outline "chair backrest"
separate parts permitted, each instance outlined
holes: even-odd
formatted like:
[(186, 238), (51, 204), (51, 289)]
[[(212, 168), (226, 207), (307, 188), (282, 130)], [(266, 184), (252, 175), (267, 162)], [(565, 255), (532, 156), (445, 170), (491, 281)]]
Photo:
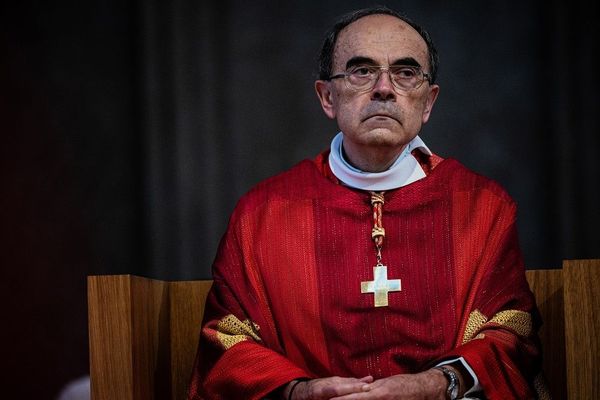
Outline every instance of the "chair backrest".
[(567, 379), (567, 389), (570, 399), (600, 399), (600, 259), (592, 260), (567, 260), (563, 263), (564, 305), (565, 327), (565, 344)]
[(545, 270), (527, 270), (526, 274), (530, 287), (535, 296), (536, 300), (543, 322), (539, 333), (542, 344), (543, 356), (543, 371), (553, 399), (566, 399), (565, 341), (563, 282), (563, 269), (547, 269)]
[(93, 400), (148, 400), (185, 399), (191, 371), (196, 354), (205, 300), (212, 281), (191, 281), (169, 282), (128, 275), (88, 276), (88, 312), (90, 355), (91, 392)]
[(527, 279), (534, 294), (544, 323), (540, 330), (540, 335), (543, 351), (543, 368), (553, 399), (600, 399), (600, 369), (598, 365), (600, 360), (600, 294), (597, 289), (600, 285), (600, 259), (592, 260), (564, 260), (562, 269), (542, 270), (527, 270)]
[[(166, 282), (128, 275), (88, 276), (88, 296), (91, 388), (93, 400), (115, 399), (124, 400), (184, 400), (197, 348), (206, 296), (212, 281), (192, 281)], [(597, 365), (600, 358), (600, 292), (600, 260), (570, 260), (564, 262), (562, 269), (527, 271), (527, 279), (536, 298), (544, 324), (539, 332), (544, 352), (544, 372), (554, 399), (600, 399), (600, 369)]]

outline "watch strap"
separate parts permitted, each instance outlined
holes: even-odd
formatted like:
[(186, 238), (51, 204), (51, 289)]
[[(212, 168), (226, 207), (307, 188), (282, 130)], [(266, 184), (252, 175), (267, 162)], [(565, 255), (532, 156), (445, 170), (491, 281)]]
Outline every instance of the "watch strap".
[(448, 386), (446, 392), (446, 396), (447, 400), (458, 400), (459, 386), (460, 382), (457, 373), (453, 370), (449, 368), (442, 366), (437, 366), (433, 368), (440, 370), (448, 380)]

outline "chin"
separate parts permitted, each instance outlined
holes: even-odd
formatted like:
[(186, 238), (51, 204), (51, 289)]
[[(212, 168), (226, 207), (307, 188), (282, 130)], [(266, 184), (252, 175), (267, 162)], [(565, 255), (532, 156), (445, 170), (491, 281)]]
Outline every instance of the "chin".
[(365, 145), (377, 146), (390, 147), (402, 146), (408, 143), (414, 137), (408, 137), (405, 133), (394, 132), (384, 128), (378, 128), (365, 133), (362, 138)]

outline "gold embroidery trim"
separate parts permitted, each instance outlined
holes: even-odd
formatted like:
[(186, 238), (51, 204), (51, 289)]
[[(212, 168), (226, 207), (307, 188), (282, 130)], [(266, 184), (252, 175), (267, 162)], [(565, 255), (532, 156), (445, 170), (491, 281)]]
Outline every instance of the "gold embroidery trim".
[(236, 317), (231, 314), (223, 318), (217, 325), (217, 330), (216, 334), (217, 338), (226, 350), (227, 350), (236, 344), (246, 340), (253, 339), (257, 341), (262, 341), (256, 332), (261, 328), (258, 325), (248, 320), (241, 321)]
[(470, 313), (465, 330), (463, 337), (463, 344), (473, 339), (475, 335), (480, 329), (487, 321), (487, 317), (478, 310), (474, 310), (474, 311)]
[(502, 326), (507, 327), (511, 329), (521, 336), (526, 337), (530, 335), (532, 331), (532, 322), (531, 315), (527, 312), (516, 310), (508, 310), (497, 313), (488, 323), (495, 323)]
[(531, 315), (526, 312), (518, 310), (508, 310), (502, 311), (496, 314), (488, 321), (487, 317), (478, 310), (474, 310), (469, 316), (463, 337), (463, 344), (473, 339), (483, 338), (483, 333), (476, 334), (483, 329), (484, 325), (493, 323), (501, 326), (509, 328), (521, 336), (526, 337), (530, 335), (532, 331), (532, 322)]

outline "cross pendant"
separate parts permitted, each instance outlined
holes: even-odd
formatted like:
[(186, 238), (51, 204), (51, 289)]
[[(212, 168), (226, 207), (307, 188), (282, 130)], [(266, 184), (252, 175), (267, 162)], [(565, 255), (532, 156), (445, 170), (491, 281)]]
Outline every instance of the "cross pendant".
[(399, 279), (387, 280), (387, 266), (378, 263), (373, 269), (374, 277), (374, 281), (369, 281), (361, 282), (361, 293), (374, 293), (374, 307), (388, 306), (388, 292), (395, 291), (401, 291), (401, 280)]

